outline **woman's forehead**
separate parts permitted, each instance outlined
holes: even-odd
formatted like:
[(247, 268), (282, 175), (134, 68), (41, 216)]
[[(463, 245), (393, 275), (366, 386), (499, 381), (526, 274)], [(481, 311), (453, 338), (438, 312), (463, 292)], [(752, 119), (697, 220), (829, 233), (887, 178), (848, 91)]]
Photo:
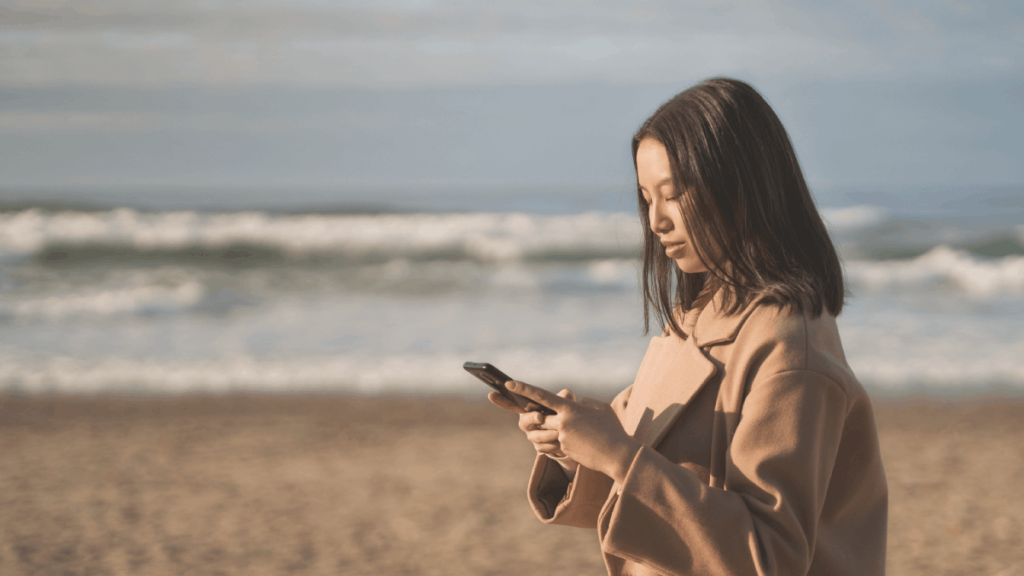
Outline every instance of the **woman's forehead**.
[(637, 165), (638, 179), (643, 188), (656, 187), (672, 183), (672, 168), (665, 147), (658, 141), (650, 138), (646, 138), (640, 142), (637, 152)]

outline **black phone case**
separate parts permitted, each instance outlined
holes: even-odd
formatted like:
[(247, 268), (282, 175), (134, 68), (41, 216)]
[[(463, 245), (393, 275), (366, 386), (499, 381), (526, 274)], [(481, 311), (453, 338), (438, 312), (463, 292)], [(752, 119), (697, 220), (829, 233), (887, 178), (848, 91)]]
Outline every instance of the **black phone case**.
[(463, 368), (472, 374), (496, 391), (523, 409), (529, 411), (539, 411), (547, 415), (555, 415), (555, 411), (532, 400), (511, 392), (504, 387), (503, 382), (515, 380), (488, 363), (465, 362)]

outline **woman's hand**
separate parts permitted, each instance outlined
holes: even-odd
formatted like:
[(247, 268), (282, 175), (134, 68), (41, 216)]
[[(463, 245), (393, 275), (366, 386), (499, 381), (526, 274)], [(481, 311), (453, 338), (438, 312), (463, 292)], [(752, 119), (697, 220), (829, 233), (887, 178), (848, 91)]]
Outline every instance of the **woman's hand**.
[[(535, 449), (538, 453), (547, 455), (557, 459), (565, 467), (572, 468), (576, 467), (576, 462), (566, 456), (560, 449), (557, 431), (548, 429), (545, 425), (546, 416), (542, 413), (537, 411), (525, 411), (517, 405), (507, 399), (498, 392), (490, 392), (488, 398), (493, 404), (505, 410), (519, 414), (519, 426), (534, 445)], [(569, 389), (564, 389), (556, 396), (576, 400), (575, 396)]]
[(524, 419), (531, 430), (526, 433), (541, 453), (542, 447), (546, 450), (553, 446), (573, 460), (586, 467), (604, 473), (621, 484), (642, 444), (626, 433), (610, 404), (585, 398), (578, 402), (568, 389), (557, 395), (536, 387), (516, 381), (505, 382), (506, 389), (553, 409), (557, 414), (549, 417), (539, 413), (520, 414), (520, 426), (525, 432)]

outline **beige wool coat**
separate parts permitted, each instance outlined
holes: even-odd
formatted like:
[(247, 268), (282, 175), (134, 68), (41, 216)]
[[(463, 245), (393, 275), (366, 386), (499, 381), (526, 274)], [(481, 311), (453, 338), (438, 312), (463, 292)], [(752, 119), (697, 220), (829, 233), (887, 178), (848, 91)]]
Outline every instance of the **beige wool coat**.
[(580, 467), (571, 483), (556, 462), (538, 454), (528, 485), (528, 498), (537, 516), (546, 523), (596, 529), (610, 576), (685, 575), (831, 575), (870, 576), (884, 574), (887, 520), (887, 490), (871, 402), (847, 364), (834, 318), (826, 310), (817, 318), (755, 301), (734, 315), (722, 314), (722, 291), (717, 292), (707, 306), (684, 319), (685, 340), (673, 334), (653, 338), (634, 382), (611, 403), (627, 432), (643, 443), (620, 486), (602, 473)]

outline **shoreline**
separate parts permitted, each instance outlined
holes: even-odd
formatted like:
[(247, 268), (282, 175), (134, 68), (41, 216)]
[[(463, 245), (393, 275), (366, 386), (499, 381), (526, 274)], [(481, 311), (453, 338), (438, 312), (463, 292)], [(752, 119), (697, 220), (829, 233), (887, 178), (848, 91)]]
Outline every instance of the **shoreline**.
[[(93, 399), (158, 400), (180, 398), (243, 398), (247, 397), (292, 398), (362, 399), (452, 400), (462, 402), (486, 402), (487, 389), (481, 385), (471, 389), (463, 387), (447, 392), (432, 391), (421, 393), (411, 392), (405, 388), (372, 392), (320, 387), (281, 389), (252, 388), (248, 389), (167, 391), (123, 388), (110, 390), (68, 391), (29, 389), (19, 386), (0, 388), (0, 401), (9, 398), (50, 399)], [(874, 404), (885, 405), (896, 403), (937, 403), (944, 404), (1010, 402), (1024, 403), (1024, 384), (989, 384), (968, 388), (939, 388), (916, 384), (893, 387), (862, 384)], [(632, 382), (624, 382), (620, 388), (603, 387), (583, 394), (607, 402)], [(562, 388), (579, 389), (572, 382), (562, 382), (545, 387), (553, 392)]]

